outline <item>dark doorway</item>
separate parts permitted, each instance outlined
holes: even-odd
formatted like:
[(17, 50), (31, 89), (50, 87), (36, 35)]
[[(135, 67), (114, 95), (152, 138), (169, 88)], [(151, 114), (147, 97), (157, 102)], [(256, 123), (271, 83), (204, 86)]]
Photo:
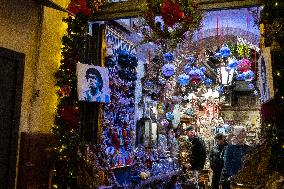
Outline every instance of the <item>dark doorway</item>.
[(18, 138), (18, 133), (20, 121), (20, 116), (22, 93), (23, 82), (24, 68), (24, 54), (19, 53), (0, 47), (0, 184), (1, 188), (10, 189), (14, 188), (15, 183), (16, 167), (17, 154)]

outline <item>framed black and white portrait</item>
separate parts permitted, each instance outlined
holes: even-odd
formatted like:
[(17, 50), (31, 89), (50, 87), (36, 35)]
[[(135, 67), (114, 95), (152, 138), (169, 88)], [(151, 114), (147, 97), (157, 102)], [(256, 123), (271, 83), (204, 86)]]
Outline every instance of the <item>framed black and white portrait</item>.
[(84, 64), (78, 62), (77, 65), (77, 72), (78, 86), (77, 84), (78, 90), (78, 95), (79, 101), (98, 102), (103, 102), (107, 103), (110, 102), (110, 98), (109, 79), (109, 73), (107, 68), (92, 65)]

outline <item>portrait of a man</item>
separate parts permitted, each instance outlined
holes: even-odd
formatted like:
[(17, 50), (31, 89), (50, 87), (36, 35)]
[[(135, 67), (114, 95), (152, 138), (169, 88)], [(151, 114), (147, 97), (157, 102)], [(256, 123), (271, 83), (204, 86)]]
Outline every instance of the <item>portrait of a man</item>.
[(102, 67), (83, 64), (78, 63), (77, 69), (78, 75), (78, 84), (79, 100), (93, 102), (110, 102), (109, 87), (108, 69)]

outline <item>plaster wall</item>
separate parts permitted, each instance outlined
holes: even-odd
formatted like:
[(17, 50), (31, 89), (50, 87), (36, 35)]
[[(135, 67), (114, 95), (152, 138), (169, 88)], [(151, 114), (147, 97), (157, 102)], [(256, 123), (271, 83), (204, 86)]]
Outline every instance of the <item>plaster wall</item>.
[[(57, 101), (54, 74), (58, 67), (60, 60), (61, 39), (64, 33), (66, 27), (62, 20), (62, 18), (67, 14), (47, 7), (42, 7), (32, 0), (10, 0), (0, 4), (0, 46), (11, 50), (25, 54), (25, 62), (23, 88), (20, 124), (20, 132), (34, 132), (49, 133), (54, 121), (54, 114)], [(66, 1), (55, 0), (54, 2), (59, 4), (63, 7), (66, 7), (68, 2)]]

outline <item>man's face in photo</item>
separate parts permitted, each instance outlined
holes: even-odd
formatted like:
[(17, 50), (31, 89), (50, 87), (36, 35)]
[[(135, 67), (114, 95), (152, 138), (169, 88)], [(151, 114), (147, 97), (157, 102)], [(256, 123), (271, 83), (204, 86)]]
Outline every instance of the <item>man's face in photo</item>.
[(92, 95), (96, 95), (99, 91), (97, 90), (99, 90), (98, 86), (99, 86), (98, 80), (95, 74), (89, 74), (88, 77), (88, 84), (91, 91)]

